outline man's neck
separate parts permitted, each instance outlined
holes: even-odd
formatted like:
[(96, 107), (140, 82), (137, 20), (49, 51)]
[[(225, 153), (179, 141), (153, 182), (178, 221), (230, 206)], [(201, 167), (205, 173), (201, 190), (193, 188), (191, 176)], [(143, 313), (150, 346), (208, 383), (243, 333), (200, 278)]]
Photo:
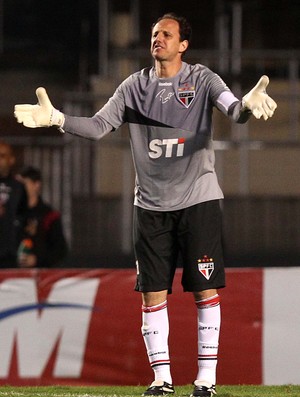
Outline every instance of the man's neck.
[(180, 60), (179, 62), (173, 63), (161, 61), (155, 61), (155, 70), (157, 77), (162, 78), (170, 78), (176, 76), (177, 74), (180, 70), (182, 66), (182, 61)]

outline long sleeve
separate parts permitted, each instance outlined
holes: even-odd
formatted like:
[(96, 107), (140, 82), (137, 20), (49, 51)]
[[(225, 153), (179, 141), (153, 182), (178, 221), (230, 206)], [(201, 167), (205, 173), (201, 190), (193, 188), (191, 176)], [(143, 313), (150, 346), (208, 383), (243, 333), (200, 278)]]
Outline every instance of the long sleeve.
[(115, 130), (125, 122), (125, 102), (123, 90), (127, 83), (126, 84), (126, 79), (117, 89), (114, 94), (102, 108), (92, 117), (77, 117), (65, 115), (65, 120), (63, 128), (66, 132), (86, 138), (96, 140), (100, 139), (110, 132)]

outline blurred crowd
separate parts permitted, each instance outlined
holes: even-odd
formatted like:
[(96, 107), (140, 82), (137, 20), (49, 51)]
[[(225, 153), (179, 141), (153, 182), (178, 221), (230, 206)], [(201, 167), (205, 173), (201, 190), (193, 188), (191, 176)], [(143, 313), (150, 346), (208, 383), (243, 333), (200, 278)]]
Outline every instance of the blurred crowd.
[(24, 165), (22, 169), (14, 172), (16, 160), (13, 147), (5, 141), (0, 141), (0, 268), (24, 268), (59, 267), (63, 265), (68, 255), (68, 248), (62, 225), (61, 214), (48, 203), (43, 200), (42, 193), (42, 175), (40, 170), (30, 165)]

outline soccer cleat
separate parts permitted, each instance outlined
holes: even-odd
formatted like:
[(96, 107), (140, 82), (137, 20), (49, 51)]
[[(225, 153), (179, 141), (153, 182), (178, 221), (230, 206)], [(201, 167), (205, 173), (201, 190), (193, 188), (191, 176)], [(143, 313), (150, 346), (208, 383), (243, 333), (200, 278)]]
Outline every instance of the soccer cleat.
[(217, 394), (215, 385), (210, 384), (206, 382), (199, 381), (195, 381), (194, 384), (194, 390), (190, 397), (212, 397)]
[(158, 380), (159, 381), (154, 381), (150, 386), (143, 394), (143, 396), (162, 396), (170, 394), (173, 394), (175, 391), (173, 385), (170, 384), (166, 382)]

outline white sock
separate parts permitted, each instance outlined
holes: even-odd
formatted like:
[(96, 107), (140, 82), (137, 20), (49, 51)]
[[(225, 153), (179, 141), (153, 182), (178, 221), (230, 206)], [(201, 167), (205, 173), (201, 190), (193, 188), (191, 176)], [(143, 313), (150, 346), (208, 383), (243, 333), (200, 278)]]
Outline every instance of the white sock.
[(170, 363), (168, 342), (169, 330), (169, 323), (167, 307), (167, 301), (165, 301), (158, 305), (149, 307), (147, 306), (142, 306), (142, 327), (141, 329), (147, 351), (150, 364), (154, 372), (155, 380), (161, 380), (172, 384), (172, 379), (170, 371)]
[(220, 299), (218, 294), (213, 297), (195, 302), (198, 309), (198, 369), (197, 380), (205, 381), (212, 384), (216, 384), (216, 370), (220, 328), (221, 321), (220, 304)]

